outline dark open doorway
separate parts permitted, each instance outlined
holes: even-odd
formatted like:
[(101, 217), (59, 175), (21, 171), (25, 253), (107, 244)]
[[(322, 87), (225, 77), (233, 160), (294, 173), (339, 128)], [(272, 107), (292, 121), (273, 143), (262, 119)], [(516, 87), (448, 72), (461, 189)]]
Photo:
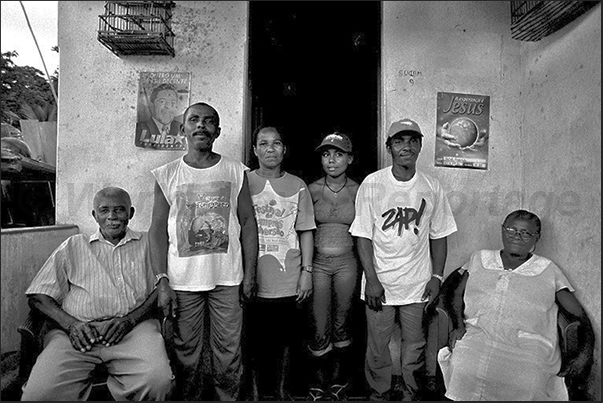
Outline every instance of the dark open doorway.
[[(337, 130), (348, 134), (353, 142), (355, 160), (347, 174), (359, 182), (378, 168), (378, 149), (381, 34), (381, 2), (269, 2), (251, 1), (250, 5), (249, 54), (249, 128), (246, 139), (246, 163), (253, 169), (258, 167), (250, 142), (251, 133), (257, 126), (274, 125), (283, 129), (289, 149), (284, 164), (285, 170), (300, 177), (309, 183), (323, 175), (318, 154), (314, 150), (324, 135)], [(291, 391), (298, 397), (307, 396), (310, 371), (305, 343), (309, 335), (310, 322), (307, 308), (299, 311), (300, 335), (299, 350), (292, 352)], [(349, 400), (364, 400), (366, 389), (363, 367), (366, 338), (365, 333), (364, 305), (358, 297), (354, 314), (354, 378)], [(264, 368), (269, 374), (275, 368)]]
[[(376, 170), (378, 165), (377, 144), (379, 108), (379, 91), (381, 12), (381, 2), (271, 2), (251, 1), (250, 8), (249, 74), (251, 109), (250, 124), (252, 130), (259, 126), (268, 124), (282, 126), (290, 149), (284, 163), (285, 169), (309, 182), (322, 175), (319, 159), (314, 150), (324, 135), (338, 130), (349, 135), (354, 145), (355, 159), (349, 175), (360, 182), (367, 174)], [(252, 168), (257, 163), (247, 138), (247, 162)]]

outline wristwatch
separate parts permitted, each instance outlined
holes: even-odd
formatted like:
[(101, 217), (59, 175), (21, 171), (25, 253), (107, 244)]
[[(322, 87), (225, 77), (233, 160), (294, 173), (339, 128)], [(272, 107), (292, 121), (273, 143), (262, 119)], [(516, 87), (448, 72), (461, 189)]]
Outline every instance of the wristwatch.
[(443, 282), (443, 277), (440, 275), (436, 274), (432, 274), (432, 276), (430, 277), (436, 278), (441, 282), (439, 283)]
[(167, 274), (165, 273), (160, 273), (155, 275), (155, 282), (154, 287), (156, 288), (158, 285), (161, 279), (166, 278), (168, 281), (169, 283), (169, 278)]

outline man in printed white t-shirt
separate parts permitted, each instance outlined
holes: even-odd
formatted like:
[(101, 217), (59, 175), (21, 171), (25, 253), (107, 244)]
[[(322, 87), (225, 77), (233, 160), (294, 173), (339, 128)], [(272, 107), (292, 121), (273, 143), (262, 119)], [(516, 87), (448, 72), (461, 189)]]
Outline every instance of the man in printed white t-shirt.
[(426, 339), (423, 328), (423, 314), (426, 303), (437, 295), (441, 284), (447, 253), (447, 237), (458, 229), (444, 190), (438, 180), (416, 169), (416, 162), (422, 147), (423, 135), (417, 123), (409, 119), (403, 119), (393, 123), (388, 131), (386, 147), (392, 158), (392, 165), (368, 175), (359, 187), (356, 199), (356, 215), (349, 232), (357, 238), (358, 253), (363, 269), (361, 296), (366, 302), (367, 332), (367, 344), (365, 366), (365, 374), (371, 390), (369, 400), (388, 400), (390, 396), (392, 367), (389, 345), (398, 315), (401, 328), (401, 362), (405, 399), (416, 400), (420, 398), (419, 391), (423, 389), (422, 376), (424, 370)]
[[(211, 357), (214, 399), (233, 401), (239, 399), (242, 371), (241, 351), (242, 345), (243, 303), (249, 301), (255, 293), (258, 250), (258, 231), (247, 179), (247, 167), (242, 163), (213, 151), (214, 142), (221, 134), (219, 114), (213, 107), (205, 103), (195, 103), (186, 109), (180, 134), (186, 137), (188, 150), (185, 155), (152, 170), (155, 180), (153, 215), (149, 235), (151, 259), (158, 284), (157, 304), (162, 310), (175, 316), (174, 343), (176, 358), (176, 400), (200, 400), (202, 396), (202, 350), (209, 347)], [(209, 337), (205, 343), (204, 332), (205, 318), (209, 323)]]

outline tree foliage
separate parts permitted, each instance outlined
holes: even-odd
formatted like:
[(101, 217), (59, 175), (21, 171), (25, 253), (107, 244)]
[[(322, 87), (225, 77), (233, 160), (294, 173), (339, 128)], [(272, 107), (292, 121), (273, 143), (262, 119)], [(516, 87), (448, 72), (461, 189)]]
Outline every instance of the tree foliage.
[[(38, 120), (52, 120), (53, 115), (56, 120), (56, 103), (53, 97), (51, 88), (49, 83), (41, 71), (31, 66), (19, 66), (14, 64), (13, 59), (19, 56), (16, 51), (10, 51), (1, 54), (1, 71), (2, 95), (0, 98), (0, 106), (2, 113), (2, 122), (10, 124), (19, 128), (19, 123), (16, 117), (26, 119), (33, 118), (30, 111), (46, 111), (39, 114), (34, 112)], [(51, 76), (52, 84), (56, 90), (58, 86), (58, 72), (56, 70), (55, 74)], [(54, 114), (48, 111), (54, 111)]]

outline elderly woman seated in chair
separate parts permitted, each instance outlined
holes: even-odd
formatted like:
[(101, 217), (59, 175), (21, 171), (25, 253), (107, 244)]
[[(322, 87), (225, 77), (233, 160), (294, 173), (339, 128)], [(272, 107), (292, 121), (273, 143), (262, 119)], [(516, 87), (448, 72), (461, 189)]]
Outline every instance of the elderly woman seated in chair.
[[(500, 250), (483, 250), (473, 253), (469, 261), (451, 275), (452, 288), (442, 289), (444, 307), (450, 317), (453, 329), (449, 336), (449, 346), (438, 351), (438, 360), (443, 375), (447, 398), (453, 400), (568, 400), (568, 392), (562, 376), (581, 376), (588, 370), (593, 359), (594, 335), (590, 321), (581, 305), (573, 294), (573, 288), (561, 269), (551, 260), (533, 253), (541, 235), (541, 221), (535, 214), (524, 210), (518, 210), (509, 214), (503, 222), (501, 232), (504, 248)], [(558, 309), (579, 320), (581, 349), (575, 358), (563, 364), (558, 340), (557, 323)]]

